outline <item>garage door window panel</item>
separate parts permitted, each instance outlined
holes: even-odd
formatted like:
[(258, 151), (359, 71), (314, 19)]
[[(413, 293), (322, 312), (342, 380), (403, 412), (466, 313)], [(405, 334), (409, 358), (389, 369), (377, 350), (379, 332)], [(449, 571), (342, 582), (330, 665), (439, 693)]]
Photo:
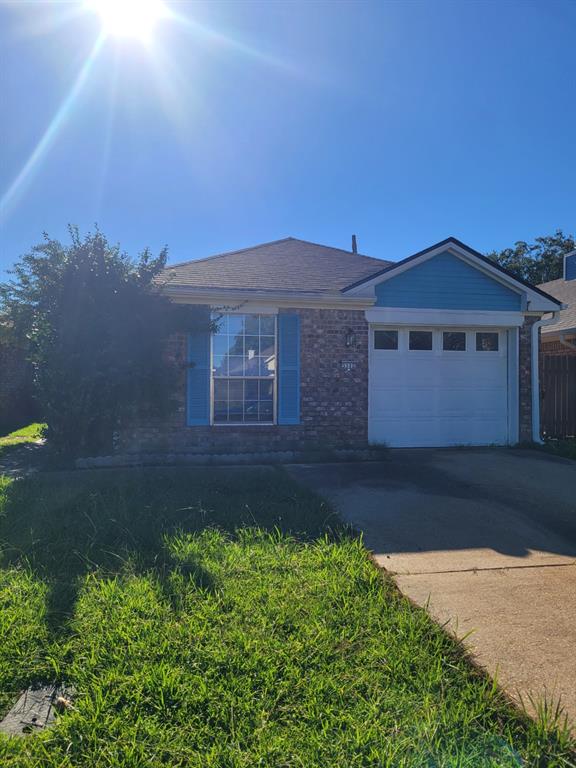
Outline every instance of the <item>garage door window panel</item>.
[(448, 352), (457, 351), (463, 352), (466, 351), (466, 333), (462, 331), (447, 331), (443, 333), (443, 350)]
[(499, 352), (499, 334), (496, 332), (476, 332), (476, 351), (481, 352)]
[(398, 351), (398, 330), (374, 330), (374, 349), (379, 350)]
[(431, 351), (433, 348), (433, 331), (411, 331), (409, 333), (409, 351)]

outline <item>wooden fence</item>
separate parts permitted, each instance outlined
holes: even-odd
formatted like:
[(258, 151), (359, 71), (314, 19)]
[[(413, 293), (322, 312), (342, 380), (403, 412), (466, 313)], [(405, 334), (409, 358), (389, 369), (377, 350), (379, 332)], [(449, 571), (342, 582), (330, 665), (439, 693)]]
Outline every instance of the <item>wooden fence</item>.
[(544, 355), (541, 360), (541, 395), (542, 399), (541, 412), (541, 425), (543, 434), (547, 437), (560, 438), (576, 436), (576, 355)]

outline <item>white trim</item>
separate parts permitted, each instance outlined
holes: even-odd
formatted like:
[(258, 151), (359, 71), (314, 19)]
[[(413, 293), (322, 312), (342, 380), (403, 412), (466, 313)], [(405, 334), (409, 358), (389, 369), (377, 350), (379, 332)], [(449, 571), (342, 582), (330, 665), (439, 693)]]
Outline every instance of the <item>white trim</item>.
[(507, 364), (508, 388), (508, 443), (513, 446), (519, 442), (519, 407), (520, 385), (519, 362), (519, 329), (515, 327), (508, 330), (507, 335), (507, 353), (508, 357)]
[(489, 326), (496, 327), (518, 327), (524, 324), (524, 315), (520, 312), (477, 311), (469, 310), (412, 309), (408, 308), (382, 307), (374, 307), (364, 311), (366, 319), (369, 323), (376, 323), (398, 325), (479, 327)]
[(483, 272), (498, 282), (524, 297), (522, 308), (534, 311), (558, 311), (557, 304), (547, 299), (536, 291), (525, 285), (491, 265), (483, 261), (458, 245), (453, 243), (440, 246), (417, 257), (399, 263), (396, 267), (392, 267), (383, 273), (353, 288), (346, 290), (346, 294), (367, 297), (374, 295), (374, 286), (387, 281), (417, 266), (442, 253), (447, 252), (460, 259), (479, 271)]

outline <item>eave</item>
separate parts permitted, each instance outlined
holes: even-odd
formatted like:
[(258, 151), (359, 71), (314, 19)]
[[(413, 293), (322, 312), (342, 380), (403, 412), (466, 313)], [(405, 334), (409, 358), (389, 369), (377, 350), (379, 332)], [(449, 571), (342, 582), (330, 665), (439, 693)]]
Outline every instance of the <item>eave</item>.
[(223, 307), (224, 306), (235, 307), (248, 304), (282, 307), (300, 308), (315, 308), (366, 309), (374, 305), (375, 298), (370, 296), (361, 296), (349, 295), (338, 292), (290, 291), (263, 290), (251, 289), (232, 289), (202, 288), (170, 284), (159, 287), (161, 293), (177, 303), (200, 304)]

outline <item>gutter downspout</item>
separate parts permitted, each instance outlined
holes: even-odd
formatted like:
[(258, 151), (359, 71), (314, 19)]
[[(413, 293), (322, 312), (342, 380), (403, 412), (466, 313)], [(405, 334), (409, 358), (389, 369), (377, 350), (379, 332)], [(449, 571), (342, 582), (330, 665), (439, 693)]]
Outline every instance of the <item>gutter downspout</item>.
[(541, 319), (532, 325), (531, 334), (531, 373), (532, 395), (532, 439), (534, 443), (543, 444), (540, 432), (540, 392), (539, 369), (539, 331), (541, 327), (552, 325), (557, 322), (559, 318), (560, 310), (552, 312), (552, 316), (546, 319)]
[(566, 333), (567, 332), (563, 331), (559, 333), (559, 340), (561, 344), (569, 349), (576, 351), (576, 344), (573, 343), (566, 340)]

